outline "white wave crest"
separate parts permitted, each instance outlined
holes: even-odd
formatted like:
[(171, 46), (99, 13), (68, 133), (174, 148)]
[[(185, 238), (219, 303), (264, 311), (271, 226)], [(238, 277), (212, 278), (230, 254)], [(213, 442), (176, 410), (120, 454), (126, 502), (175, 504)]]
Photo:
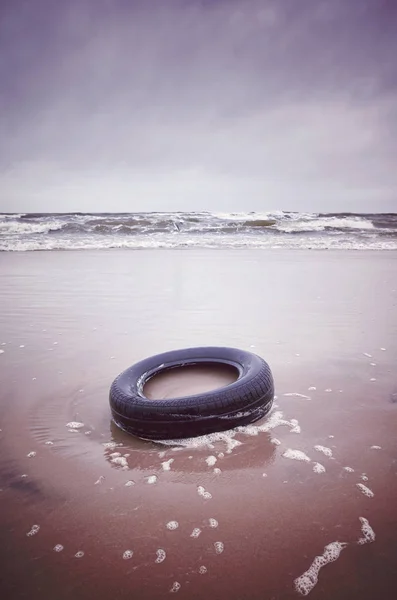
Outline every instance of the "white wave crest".
[(5, 235), (27, 235), (45, 233), (52, 231), (60, 230), (64, 224), (61, 220), (54, 220), (42, 222), (29, 222), (13, 221), (7, 220), (0, 223), (0, 234)]

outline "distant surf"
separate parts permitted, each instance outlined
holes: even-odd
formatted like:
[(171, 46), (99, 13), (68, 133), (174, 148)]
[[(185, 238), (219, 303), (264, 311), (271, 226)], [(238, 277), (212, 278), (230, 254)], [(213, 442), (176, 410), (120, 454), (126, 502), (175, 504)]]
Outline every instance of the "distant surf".
[(356, 214), (352, 213), (308, 213), (273, 211), (260, 213), (211, 213), (207, 212), (171, 213), (160, 212), (144, 213), (61, 213), (0, 214), (0, 251), (69, 250), (118, 248), (140, 249), (149, 248), (185, 248), (192, 247), (215, 248), (241, 248), (276, 249), (281, 248), (308, 249), (397, 250), (397, 213)]

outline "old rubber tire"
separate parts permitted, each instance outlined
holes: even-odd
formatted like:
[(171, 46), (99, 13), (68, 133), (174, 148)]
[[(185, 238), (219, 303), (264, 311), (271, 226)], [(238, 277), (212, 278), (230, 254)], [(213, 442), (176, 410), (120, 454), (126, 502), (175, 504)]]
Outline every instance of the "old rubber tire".
[[(167, 352), (142, 360), (120, 374), (111, 385), (109, 401), (114, 422), (122, 429), (132, 434), (146, 439), (159, 440), (192, 437), (229, 429), (256, 421), (262, 417), (270, 410), (274, 395), (274, 385), (271, 371), (267, 363), (259, 356), (239, 349), (219, 347), (201, 347)], [(143, 394), (144, 385), (150, 378), (166, 370), (199, 364), (212, 364), (219, 363), (235, 367), (239, 374), (237, 380), (226, 386), (201, 394), (162, 400), (147, 399)]]

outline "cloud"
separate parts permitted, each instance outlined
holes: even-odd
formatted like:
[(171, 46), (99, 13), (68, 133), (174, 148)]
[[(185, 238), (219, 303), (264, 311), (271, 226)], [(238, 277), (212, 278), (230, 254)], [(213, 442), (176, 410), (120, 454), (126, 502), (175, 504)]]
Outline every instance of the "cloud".
[(103, 1), (55, 4), (45, 14), (26, 3), (22, 12), (12, 5), (8, 12), (6, 44), (8, 58), (0, 67), (5, 89), (0, 126), (0, 162), (1, 210), (124, 210), (257, 209), (280, 208), (303, 210), (391, 210), (396, 207), (397, 178), (395, 174), (397, 97), (391, 51), (397, 46), (382, 5), (374, 0), (361, 3), (306, 1), (282, 1), (158, 2), (149, 9), (146, 2)]

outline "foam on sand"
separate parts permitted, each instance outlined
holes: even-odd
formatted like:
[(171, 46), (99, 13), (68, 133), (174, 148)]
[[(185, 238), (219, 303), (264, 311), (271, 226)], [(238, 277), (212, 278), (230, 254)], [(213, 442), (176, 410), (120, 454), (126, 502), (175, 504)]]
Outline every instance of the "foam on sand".
[(309, 594), (318, 582), (318, 577), (320, 569), (329, 563), (337, 560), (341, 552), (347, 545), (347, 543), (343, 543), (336, 541), (325, 546), (323, 554), (320, 556), (316, 556), (309, 569), (294, 581), (295, 588), (298, 593), (305, 596)]
[(29, 537), (30, 537), (37, 534), (40, 529), (40, 526), (38, 525), (33, 525), (31, 529), (26, 535)]
[(215, 542), (214, 543), (214, 547), (216, 554), (221, 554), (224, 550), (224, 546), (223, 542), (219, 541)]
[(179, 523), (176, 521), (171, 521), (166, 524), (167, 529), (172, 530), (174, 530), (178, 528), (179, 527)]
[(315, 451), (316, 450), (323, 453), (326, 456), (330, 458), (331, 456), (332, 458), (332, 450), (329, 448), (321, 445), (318, 445), (314, 446)]
[(204, 487), (202, 486), (198, 486), (197, 491), (200, 496), (201, 496), (205, 499), (210, 499), (212, 498), (212, 494), (210, 492), (206, 491)]
[(318, 474), (323, 473), (326, 471), (325, 467), (321, 464), (316, 462), (313, 466), (313, 471)]
[(123, 556), (122, 556), (124, 560), (128, 560), (132, 558), (133, 554), (133, 551), (128, 549), (129, 550), (124, 551)]
[(375, 533), (369, 523), (367, 519), (363, 517), (359, 517), (359, 519), (362, 525), (361, 528), (362, 534), (363, 532), (363, 537), (358, 540), (358, 544), (362, 545), (367, 543), (371, 543), (375, 541), (376, 536)]
[(201, 529), (199, 528), (194, 528), (190, 536), (190, 537), (197, 538), (198, 538), (201, 533)]
[(174, 461), (174, 459), (172, 458), (167, 461), (162, 462), (162, 467), (164, 471), (170, 471), (171, 469), (171, 465)]
[(373, 498), (375, 494), (374, 493), (373, 491), (368, 488), (368, 487), (361, 483), (357, 483), (356, 485), (362, 493), (366, 496), (370, 498)]
[(155, 563), (159, 564), (163, 562), (164, 561), (166, 557), (166, 553), (164, 549), (159, 548), (156, 552), (156, 558)]
[(311, 459), (303, 452), (299, 450), (287, 449), (283, 454), (282, 456), (289, 459), (308, 462), (311, 462)]
[(178, 592), (181, 587), (181, 584), (179, 582), (175, 581), (172, 586), (170, 590), (171, 593), (175, 593)]

